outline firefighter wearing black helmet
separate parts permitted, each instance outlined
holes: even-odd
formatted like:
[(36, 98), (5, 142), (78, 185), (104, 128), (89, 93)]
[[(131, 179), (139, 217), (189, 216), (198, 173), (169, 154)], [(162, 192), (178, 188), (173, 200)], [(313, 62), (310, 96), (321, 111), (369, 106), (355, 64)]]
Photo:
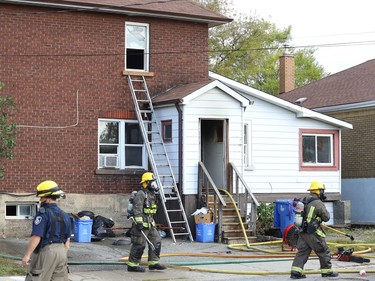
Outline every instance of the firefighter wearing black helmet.
[(303, 268), (310, 255), (311, 251), (314, 251), (319, 258), (322, 277), (335, 277), (339, 274), (332, 271), (331, 256), (330, 251), (325, 240), (325, 233), (319, 223), (329, 221), (330, 215), (323, 202), (326, 198), (325, 193), (324, 195), (325, 188), (324, 184), (319, 181), (313, 181), (308, 190), (311, 193), (301, 201), (305, 204), (305, 218), (303, 224), (303, 231), (299, 233), (296, 249), (298, 250), (294, 259), (291, 270), (291, 279), (299, 279), (306, 278), (306, 275), (302, 274)]
[(148, 245), (148, 264), (149, 270), (163, 270), (167, 268), (159, 263), (161, 248), (161, 238), (156, 226), (153, 216), (157, 211), (157, 202), (156, 193), (158, 189), (153, 173), (147, 172), (142, 175), (141, 183), (142, 189), (138, 191), (133, 201), (133, 224), (130, 232), (132, 245), (129, 257), (127, 270), (133, 272), (145, 272), (144, 268), (140, 266), (140, 261), (147, 243), (151, 243), (153, 245)]
[(25, 281), (47, 280), (68, 281), (67, 253), (70, 245), (71, 227), (70, 217), (57, 206), (56, 200), (60, 198), (65, 198), (65, 194), (54, 181), (47, 180), (41, 183), (37, 187), (37, 196), (40, 197), (40, 207), (33, 221), (31, 236), (26, 252), (22, 260), (22, 266), (28, 266), (27, 275)]

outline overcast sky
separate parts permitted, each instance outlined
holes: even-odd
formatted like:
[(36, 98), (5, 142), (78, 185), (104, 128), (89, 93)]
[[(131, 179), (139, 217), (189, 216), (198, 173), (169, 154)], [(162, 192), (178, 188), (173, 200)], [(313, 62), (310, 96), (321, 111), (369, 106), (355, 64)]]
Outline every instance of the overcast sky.
[[(257, 16), (275, 24), (279, 29), (292, 25), (293, 46), (304, 46), (319, 45), (315, 53), (315, 57), (318, 63), (324, 67), (325, 71), (332, 74), (375, 58), (375, 15), (374, 13), (375, 1), (371, 0), (316, 0), (312, 1), (298, 0), (233, 0), (236, 9), (244, 13)], [(349, 46), (339, 46), (341, 43), (350, 43)], [(324, 47), (320, 45), (330, 45), (329, 47)], [(352, 42), (361, 42), (355, 44)]]

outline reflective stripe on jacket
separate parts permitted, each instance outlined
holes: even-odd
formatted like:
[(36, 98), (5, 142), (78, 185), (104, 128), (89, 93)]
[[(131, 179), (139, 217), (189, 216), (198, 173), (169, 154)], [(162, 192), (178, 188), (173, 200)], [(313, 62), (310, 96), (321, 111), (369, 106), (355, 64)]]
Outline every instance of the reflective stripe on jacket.
[(309, 225), (309, 223), (317, 222), (319, 225), (315, 233), (321, 237), (325, 237), (325, 234), (320, 224), (322, 221), (325, 222), (329, 221), (330, 217), (330, 214), (326, 208), (324, 204), (319, 198), (318, 194), (312, 193), (311, 193), (309, 197), (306, 198), (306, 202), (307, 202), (311, 201), (305, 206), (307, 214), (306, 217), (306, 221)]

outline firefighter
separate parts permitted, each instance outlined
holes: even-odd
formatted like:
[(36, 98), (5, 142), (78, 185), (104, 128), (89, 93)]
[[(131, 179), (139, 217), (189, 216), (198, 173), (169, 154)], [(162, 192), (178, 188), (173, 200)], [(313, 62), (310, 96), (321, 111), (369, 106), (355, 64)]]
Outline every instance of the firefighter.
[(153, 173), (147, 172), (142, 175), (140, 184), (142, 185), (142, 189), (137, 192), (133, 202), (133, 224), (130, 232), (132, 245), (129, 256), (127, 270), (131, 272), (145, 272), (145, 269), (139, 265), (145, 248), (147, 243), (152, 243), (152, 245), (148, 245), (148, 264), (149, 270), (163, 270), (167, 268), (159, 263), (161, 248), (161, 237), (157, 229), (153, 216), (157, 211), (157, 202), (156, 193), (158, 189)]
[(71, 227), (71, 222), (70, 217), (57, 206), (56, 200), (60, 198), (65, 198), (65, 194), (54, 181), (48, 180), (40, 183), (36, 188), (38, 197), (40, 197), (40, 207), (33, 221), (31, 236), (26, 252), (22, 260), (22, 265), (28, 268), (25, 281), (47, 280), (68, 281), (67, 253), (70, 245)]
[(323, 183), (319, 181), (313, 181), (311, 184), (309, 190), (311, 194), (303, 199), (305, 213), (302, 230), (299, 235), (296, 247), (298, 251), (294, 259), (291, 270), (291, 279), (299, 279), (306, 278), (306, 275), (302, 274), (303, 268), (309, 257), (311, 251), (314, 251), (319, 258), (320, 263), (321, 275), (323, 277), (335, 277), (339, 274), (332, 271), (331, 255), (325, 239), (325, 234), (320, 224), (320, 223), (329, 221), (330, 215), (323, 202), (326, 198), (324, 193), (325, 187)]

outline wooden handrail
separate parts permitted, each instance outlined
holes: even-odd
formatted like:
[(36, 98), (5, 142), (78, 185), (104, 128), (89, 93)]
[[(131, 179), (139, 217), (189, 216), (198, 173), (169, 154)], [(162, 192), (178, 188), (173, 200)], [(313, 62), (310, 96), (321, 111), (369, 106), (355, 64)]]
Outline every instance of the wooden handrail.
[[(241, 182), (242, 184), (245, 188), (251, 197), (253, 201), (256, 205), (258, 208), (259, 204), (259, 203), (251, 191), (249, 187), (246, 182), (245, 182), (243, 178), (234, 164), (230, 162), (229, 164), (231, 168), (235, 171), (237, 177)], [(236, 192), (238, 192), (237, 189)]]
[[(224, 200), (215, 184), (202, 161), (199, 161), (198, 164), (200, 168), (203, 172), (205, 176), (209, 182), (220, 201), (223, 206), (226, 206), (225, 200)], [(201, 187), (202, 189), (201, 185), (199, 188), (200, 190), (199, 194), (201, 194)]]

